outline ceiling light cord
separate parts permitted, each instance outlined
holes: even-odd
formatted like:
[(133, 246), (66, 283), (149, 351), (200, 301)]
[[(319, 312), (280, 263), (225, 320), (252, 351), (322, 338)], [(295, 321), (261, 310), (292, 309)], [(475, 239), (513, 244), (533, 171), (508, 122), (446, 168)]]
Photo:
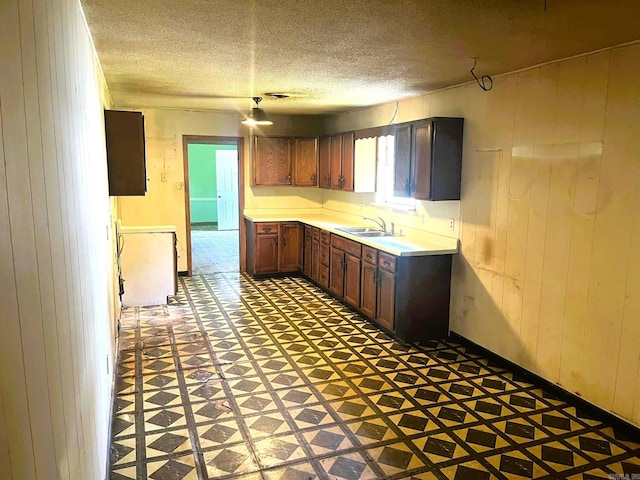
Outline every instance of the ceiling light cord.
[(470, 72), (473, 77), (476, 81), (480, 88), (485, 91), (490, 91), (493, 87), (493, 82), (492, 78), (488, 75), (482, 75), (479, 79), (474, 72), (477, 65), (477, 57), (474, 57), (474, 65), (471, 69)]
[(394, 113), (389, 123), (389, 125), (392, 125), (395, 120), (396, 117), (398, 112), (399, 106), (399, 101), (396, 101), (396, 105)]

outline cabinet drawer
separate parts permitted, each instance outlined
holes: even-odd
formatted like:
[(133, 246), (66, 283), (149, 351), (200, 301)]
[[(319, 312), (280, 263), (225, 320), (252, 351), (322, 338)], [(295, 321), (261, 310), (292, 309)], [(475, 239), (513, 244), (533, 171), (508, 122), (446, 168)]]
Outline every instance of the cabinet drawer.
[(329, 245), (321, 244), (320, 247), (320, 262), (322, 265), (329, 266), (330, 256), (330, 250)]
[(382, 268), (391, 272), (396, 272), (396, 257), (392, 255), (383, 252), (379, 252), (378, 259), (378, 265)]
[(329, 245), (330, 241), (330, 233), (326, 231), (322, 230), (320, 232), (321, 242), (324, 244)]
[(329, 280), (329, 267), (325, 265), (321, 265), (320, 268), (319, 281), (318, 283), (322, 286), (326, 288), (328, 288)]
[(256, 223), (256, 234), (269, 234), (278, 233), (278, 224), (277, 222), (271, 223), (259, 222), (261, 223)]
[(362, 260), (365, 262), (375, 265), (377, 264), (377, 253), (378, 253), (376, 249), (366, 246), (362, 245)]
[(361, 256), (361, 244), (344, 238), (336, 235), (331, 235), (331, 246), (338, 249), (342, 250), (358, 258), (362, 257)]
[(320, 230), (317, 228), (314, 227), (312, 228), (313, 232), (313, 238), (314, 240), (318, 240), (320, 235)]

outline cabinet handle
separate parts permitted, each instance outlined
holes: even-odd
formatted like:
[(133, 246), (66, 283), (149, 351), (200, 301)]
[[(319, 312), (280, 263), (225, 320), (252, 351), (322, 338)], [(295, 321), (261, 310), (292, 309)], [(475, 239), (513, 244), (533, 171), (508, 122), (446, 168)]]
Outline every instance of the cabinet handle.
[(272, 228), (271, 230), (271, 227), (263, 227), (263, 231), (267, 233), (271, 232)]
[(372, 256), (371, 254), (367, 254), (366, 257), (368, 260), (372, 260)]
[(288, 176), (288, 182), (291, 183), (291, 182), (292, 177), (290, 173)]
[(316, 181), (316, 176), (314, 173), (311, 177), (311, 181), (314, 182)]
[(390, 267), (390, 262), (386, 260), (382, 263), (386, 266), (389, 267)]
[(283, 238), (283, 243), (282, 241), (283, 247), (286, 247), (286, 238)]

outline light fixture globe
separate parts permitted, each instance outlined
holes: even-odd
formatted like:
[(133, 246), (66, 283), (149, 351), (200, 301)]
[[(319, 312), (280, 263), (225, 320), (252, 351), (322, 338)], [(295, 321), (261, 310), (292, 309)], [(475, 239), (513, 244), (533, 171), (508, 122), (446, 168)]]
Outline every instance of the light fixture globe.
[(259, 108), (259, 104), (263, 97), (253, 97), (253, 101), (256, 103), (256, 107), (252, 108), (248, 116), (241, 123), (245, 125), (251, 126), (258, 125), (273, 125), (273, 123), (268, 117), (265, 111)]

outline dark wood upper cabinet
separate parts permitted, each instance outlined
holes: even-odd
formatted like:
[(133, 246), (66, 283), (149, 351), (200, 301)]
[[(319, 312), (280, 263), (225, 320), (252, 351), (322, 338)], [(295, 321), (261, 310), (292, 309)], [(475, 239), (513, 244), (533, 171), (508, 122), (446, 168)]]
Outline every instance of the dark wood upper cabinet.
[(293, 141), (293, 184), (297, 186), (315, 186), (319, 183), (317, 181), (318, 169), (318, 161), (317, 140), (314, 138), (295, 138)]
[(437, 117), (398, 126), (395, 133), (395, 159), (394, 192), (395, 196), (409, 196), (423, 200), (460, 200), (460, 192), (462, 157), (463, 118), (451, 118)]
[(331, 189), (331, 171), (330, 167), (331, 149), (331, 136), (324, 136), (319, 138), (318, 145), (318, 186), (322, 188)]
[(330, 163), (330, 183), (331, 189), (350, 191), (354, 191), (354, 163), (355, 141), (355, 135), (352, 131), (347, 133), (339, 134), (330, 136), (329, 165)]
[(342, 134), (331, 135), (330, 152), (330, 166), (331, 188), (334, 189), (342, 189)]
[(414, 198), (421, 199), (429, 199), (431, 191), (431, 169), (433, 126), (433, 121), (427, 121), (412, 124), (412, 146), (414, 154), (413, 156), (411, 178), (412, 176), (412, 189)]
[(355, 140), (355, 134), (352, 132), (342, 134), (342, 190), (349, 191), (354, 191), (354, 162)]
[(411, 155), (411, 124), (404, 124), (396, 128), (395, 133), (394, 184), (394, 195), (406, 197), (410, 196)]
[(145, 154), (144, 118), (141, 112), (105, 110), (105, 128), (109, 189), (109, 196), (145, 196), (147, 183)]
[(291, 185), (292, 181), (291, 170), (291, 138), (263, 137), (255, 137), (254, 141), (253, 164), (254, 170), (253, 185), (275, 186), (280, 185)]

